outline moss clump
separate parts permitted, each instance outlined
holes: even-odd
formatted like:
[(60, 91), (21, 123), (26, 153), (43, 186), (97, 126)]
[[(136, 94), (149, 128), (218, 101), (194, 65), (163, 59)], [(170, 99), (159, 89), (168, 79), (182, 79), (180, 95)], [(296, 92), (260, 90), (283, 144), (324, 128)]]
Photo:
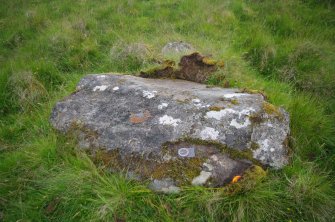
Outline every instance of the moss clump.
[(260, 147), (259, 144), (253, 141), (252, 140), (250, 147), (252, 150), (256, 150)]
[(248, 149), (242, 151), (230, 148), (226, 145), (222, 144), (218, 142), (205, 140), (190, 138), (187, 137), (182, 139), (175, 143), (185, 142), (190, 144), (201, 145), (215, 148), (221, 152), (229, 155), (231, 158), (236, 159), (245, 159), (250, 161), (257, 165), (261, 165), (259, 161), (254, 159), (253, 156), (252, 151)]
[[(151, 179), (157, 179), (170, 178), (177, 182), (178, 185), (190, 185), (194, 177), (198, 176), (200, 173), (202, 164), (205, 162), (205, 158), (200, 158), (196, 157), (192, 158), (179, 158), (171, 160), (167, 162), (159, 162), (154, 160), (144, 159), (137, 155), (129, 155), (121, 156), (119, 149), (108, 151), (102, 149), (98, 149), (91, 153), (90, 155), (96, 165), (104, 169), (115, 171), (122, 171), (124, 170), (131, 171), (144, 178)], [(165, 152), (166, 151), (167, 147), (164, 147)]]
[(243, 88), (241, 92), (243, 93), (256, 94), (261, 94), (266, 101), (268, 97), (267, 96), (264, 91), (260, 90), (249, 89), (247, 88)]
[(217, 64), (217, 61), (211, 58), (207, 57), (203, 57), (202, 60), (202, 61), (204, 64), (213, 66)]
[(220, 61), (211, 58), (209, 57), (203, 57), (202, 60), (203, 63), (207, 65), (213, 66), (215, 65), (221, 68), (225, 67), (224, 66), (224, 61), (222, 60), (218, 60)]
[(225, 64), (223, 60), (219, 60), (221, 61), (218, 61), (216, 65), (221, 68), (224, 68)]
[(212, 75), (218, 68), (222, 68), (224, 65), (223, 61), (217, 61), (209, 57), (204, 56), (197, 52), (191, 53), (193, 54), (183, 56), (178, 64), (178, 69), (175, 68), (175, 62), (171, 60), (165, 60), (161, 66), (150, 69), (146, 71), (140, 71), (140, 77), (149, 78), (173, 78), (186, 80), (201, 83), (203, 83), (207, 81), (210, 75)]
[(210, 106), (209, 109), (211, 111), (219, 111), (225, 108), (221, 106), (217, 106), (213, 105), (215, 106)]
[(152, 178), (156, 179), (171, 178), (179, 184), (177, 185), (190, 185), (193, 179), (194, 178), (200, 174), (202, 164), (206, 161), (202, 158), (193, 157), (195, 158), (185, 158), (181, 159), (171, 160), (168, 162), (160, 164), (155, 168), (151, 175)]
[(260, 113), (254, 113), (256, 114), (252, 114), (249, 116), (249, 120), (250, 120), (252, 124), (261, 124), (259, 123), (263, 122), (262, 114)]
[(77, 121), (72, 122), (67, 132), (67, 134), (69, 137), (78, 138), (78, 137), (82, 138), (86, 141), (90, 143), (90, 145), (93, 145), (93, 142), (97, 139), (99, 135), (98, 132), (91, 129), (86, 126), (79, 120)]
[(239, 103), (237, 99), (233, 99), (229, 101), (232, 103), (230, 104), (236, 105), (240, 104)]
[(242, 185), (243, 185), (244, 189), (250, 190), (251, 189), (259, 182), (260, 182), (266, 177), (267, 173), (262, 167), (256, 165), (250, 168), (251, 169), (246, 170), (241, 181)]
[(171, 60), (164, 60), (163, 63), (164, 66), (175, 67), (176, 64), (175, 61)]
[(239, 192), (247, 191), (251, 190), (258, 184), (264, 180), (267, 175), (267, 172), (261, 167), (257, 165), (253, 165), (253, 166), (246, 170), (241, 177), (241, 178), (238, 182), (234, 183), (232, 182), (225, 187), (227, 194), (235, 194)]
[(121, 160), (120, 154), (118, 149), (107, 151), (99, 149), (100, 150), (96, 150), (92, 158), (94, 163), (99, 166), (103, 168), (108, 168), (119, 169), (122, 167), (120, 163), (120, 158)]
[(268, 115), (272, 115), (280, 119), (281, 121), (284, 117), (283, 115), (279, 110), (279, 108), (267, 102), (263, 102), (262, 107), (265, 113), (270, 114)]
[(174, 71), (175, 71), (173, 66), (167, 65), (162, 65), (164, 66), (155, 67), (150, 69), (146, 71), (141, 71), (140, 73), (140, 77), (147, 78), (173, 78)]

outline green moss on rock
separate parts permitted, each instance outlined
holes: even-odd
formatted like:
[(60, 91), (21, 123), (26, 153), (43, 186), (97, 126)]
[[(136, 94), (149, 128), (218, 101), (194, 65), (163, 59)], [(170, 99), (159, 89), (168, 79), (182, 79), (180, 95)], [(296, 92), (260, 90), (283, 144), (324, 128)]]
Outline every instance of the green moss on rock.
[(194, 177), (198, 176), (201, 170), (201, 167), (205, 161), (205, 159), (196, 157), (192, 158), (187, 158), (171, 160), (167, 162), (159, 164), (154, 170), (150, 176), (154, 179), (172, 178), (179, 185), (190, 185)]
[(281, 120), (285, 117), (283, 115), (280, 111), (278, 107), (274, 106), (274, 105), (267, 102), (263, 102), (262, 107), (264, 111), (264, 112), (268, 114), (276, 117)]

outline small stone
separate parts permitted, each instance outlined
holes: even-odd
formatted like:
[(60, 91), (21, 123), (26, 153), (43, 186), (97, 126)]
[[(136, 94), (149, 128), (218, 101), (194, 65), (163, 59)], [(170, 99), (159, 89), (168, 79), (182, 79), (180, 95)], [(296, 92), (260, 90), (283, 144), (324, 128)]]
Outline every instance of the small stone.
[(166, 44), (162, 49), (162, 54), (166, 56), (176, 54), (182, 54), (184, 55), (189, 53), (194, 52), (194, 48), (188, 43), (181, 41), (177, 42), (171, 42)]
[(176, 186), (175, 185), (172, 179), (166, 178), (167, 179), (158, 180), (156, 179), (154, 180), (149, 184), (149, 188), (157, 192), (167, 193), (169, 194), (174, 193), (178, 193), (180, 192), (180, 188)]
[(205, 184), (208, 179), (209, 179), (212, 174), (211, 172), (201, 171), (200, 175), (196, 177), (192, 180), (192, 185), (201, 185)]

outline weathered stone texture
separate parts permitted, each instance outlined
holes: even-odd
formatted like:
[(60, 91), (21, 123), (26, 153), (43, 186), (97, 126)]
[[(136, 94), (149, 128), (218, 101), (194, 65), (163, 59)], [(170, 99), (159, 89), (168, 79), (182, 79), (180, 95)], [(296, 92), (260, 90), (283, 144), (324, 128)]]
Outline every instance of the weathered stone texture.
[[(79, 145), (92, 151), (101, 149), (108, 152), (117, 150), (119, 157), (112, 161), (121, 161), (118, 165), (136, 173), (143, 179), (148, 179), (152, 181), (150, 187), (154, 190), (169, 191), (173, 192), (179, 189), (179, 185), (187, 184), (211, 186), (221, 186), (231, 181), (234, 176), (239, 175), (254, 164), (273, 167), (278, 169), (288, 163), (287, 139), (289, 134), (289, 115), (281, 108), (270, 107), (276, 111), (271, 113), (264, 106), (268, 105), (261, 94), (242, 93), (237, 89), (209, 88), (202, 84), (180, 80), (154, 79), (146, 79), (127, 75), (109, 74), (101, 75), (88, 75), (79, 82), (76, 92), (57, 103), (52, 112), (51, 119), (52, 125), (61, 132), (69, 133), (74, 129), (78, 132)], [(181, 148), (194, 148), (194, 157), (183, 157), (177, 154)], [(134, 162), (141, 163), (141, 170)], [(197, 169), (193, 173), (187, 169)]]

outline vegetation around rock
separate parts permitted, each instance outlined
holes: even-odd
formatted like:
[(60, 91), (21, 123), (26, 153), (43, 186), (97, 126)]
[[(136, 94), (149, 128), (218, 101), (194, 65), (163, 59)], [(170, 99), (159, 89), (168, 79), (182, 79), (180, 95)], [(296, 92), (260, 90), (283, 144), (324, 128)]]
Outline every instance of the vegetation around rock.
[[(334, 221), (335, 203), (334, 179), (335, 159), (335, 89), (334, 2), (329, 0), (283, 1), (203, 1), (199, 0), (137, 1), (108, 0), (98, 1), (71, 1), (67, 0), (51, 1), (44, 0), (28, 1), (1, 1), (0, 16), (0, 221), (324, 221)], [(161, 49), (167, 42), (186, 41), (204, 55), (212, 54), (213, 58), (223, 58), (224, 69), (216, 71), (207, 81), (208, 85), (236, 87), (262, 91), (267, 95), (268, 101), (278, 107), (283, 106), (291, 115), (291, 131), (292, 163), (278, 171), (270, 170), (256, 173), (261, 178), (247, 188), (237, 189), (247, 178), (242, 176), (236, 183), (231, 184), (232, 189), (218, 188), (185, 187), (183, 193), (172, 195), (157, 195), (141, 184), (114, 173), (105, 173), (103, 164), (98, 168), (85, 152), (76, 148), (76, 142), (65, 136), (57, 135), (48, 122), (50, 111), (56, 102), (73, 92), (78, 81), (87, 74), (109, 72), (136, 73), (156, 66), (161, 60)], [(144, 56), (138, 56), (137, 51), (127, 47), (137, 43)], [(171, 57), (175, 62), (181, 59)]]

